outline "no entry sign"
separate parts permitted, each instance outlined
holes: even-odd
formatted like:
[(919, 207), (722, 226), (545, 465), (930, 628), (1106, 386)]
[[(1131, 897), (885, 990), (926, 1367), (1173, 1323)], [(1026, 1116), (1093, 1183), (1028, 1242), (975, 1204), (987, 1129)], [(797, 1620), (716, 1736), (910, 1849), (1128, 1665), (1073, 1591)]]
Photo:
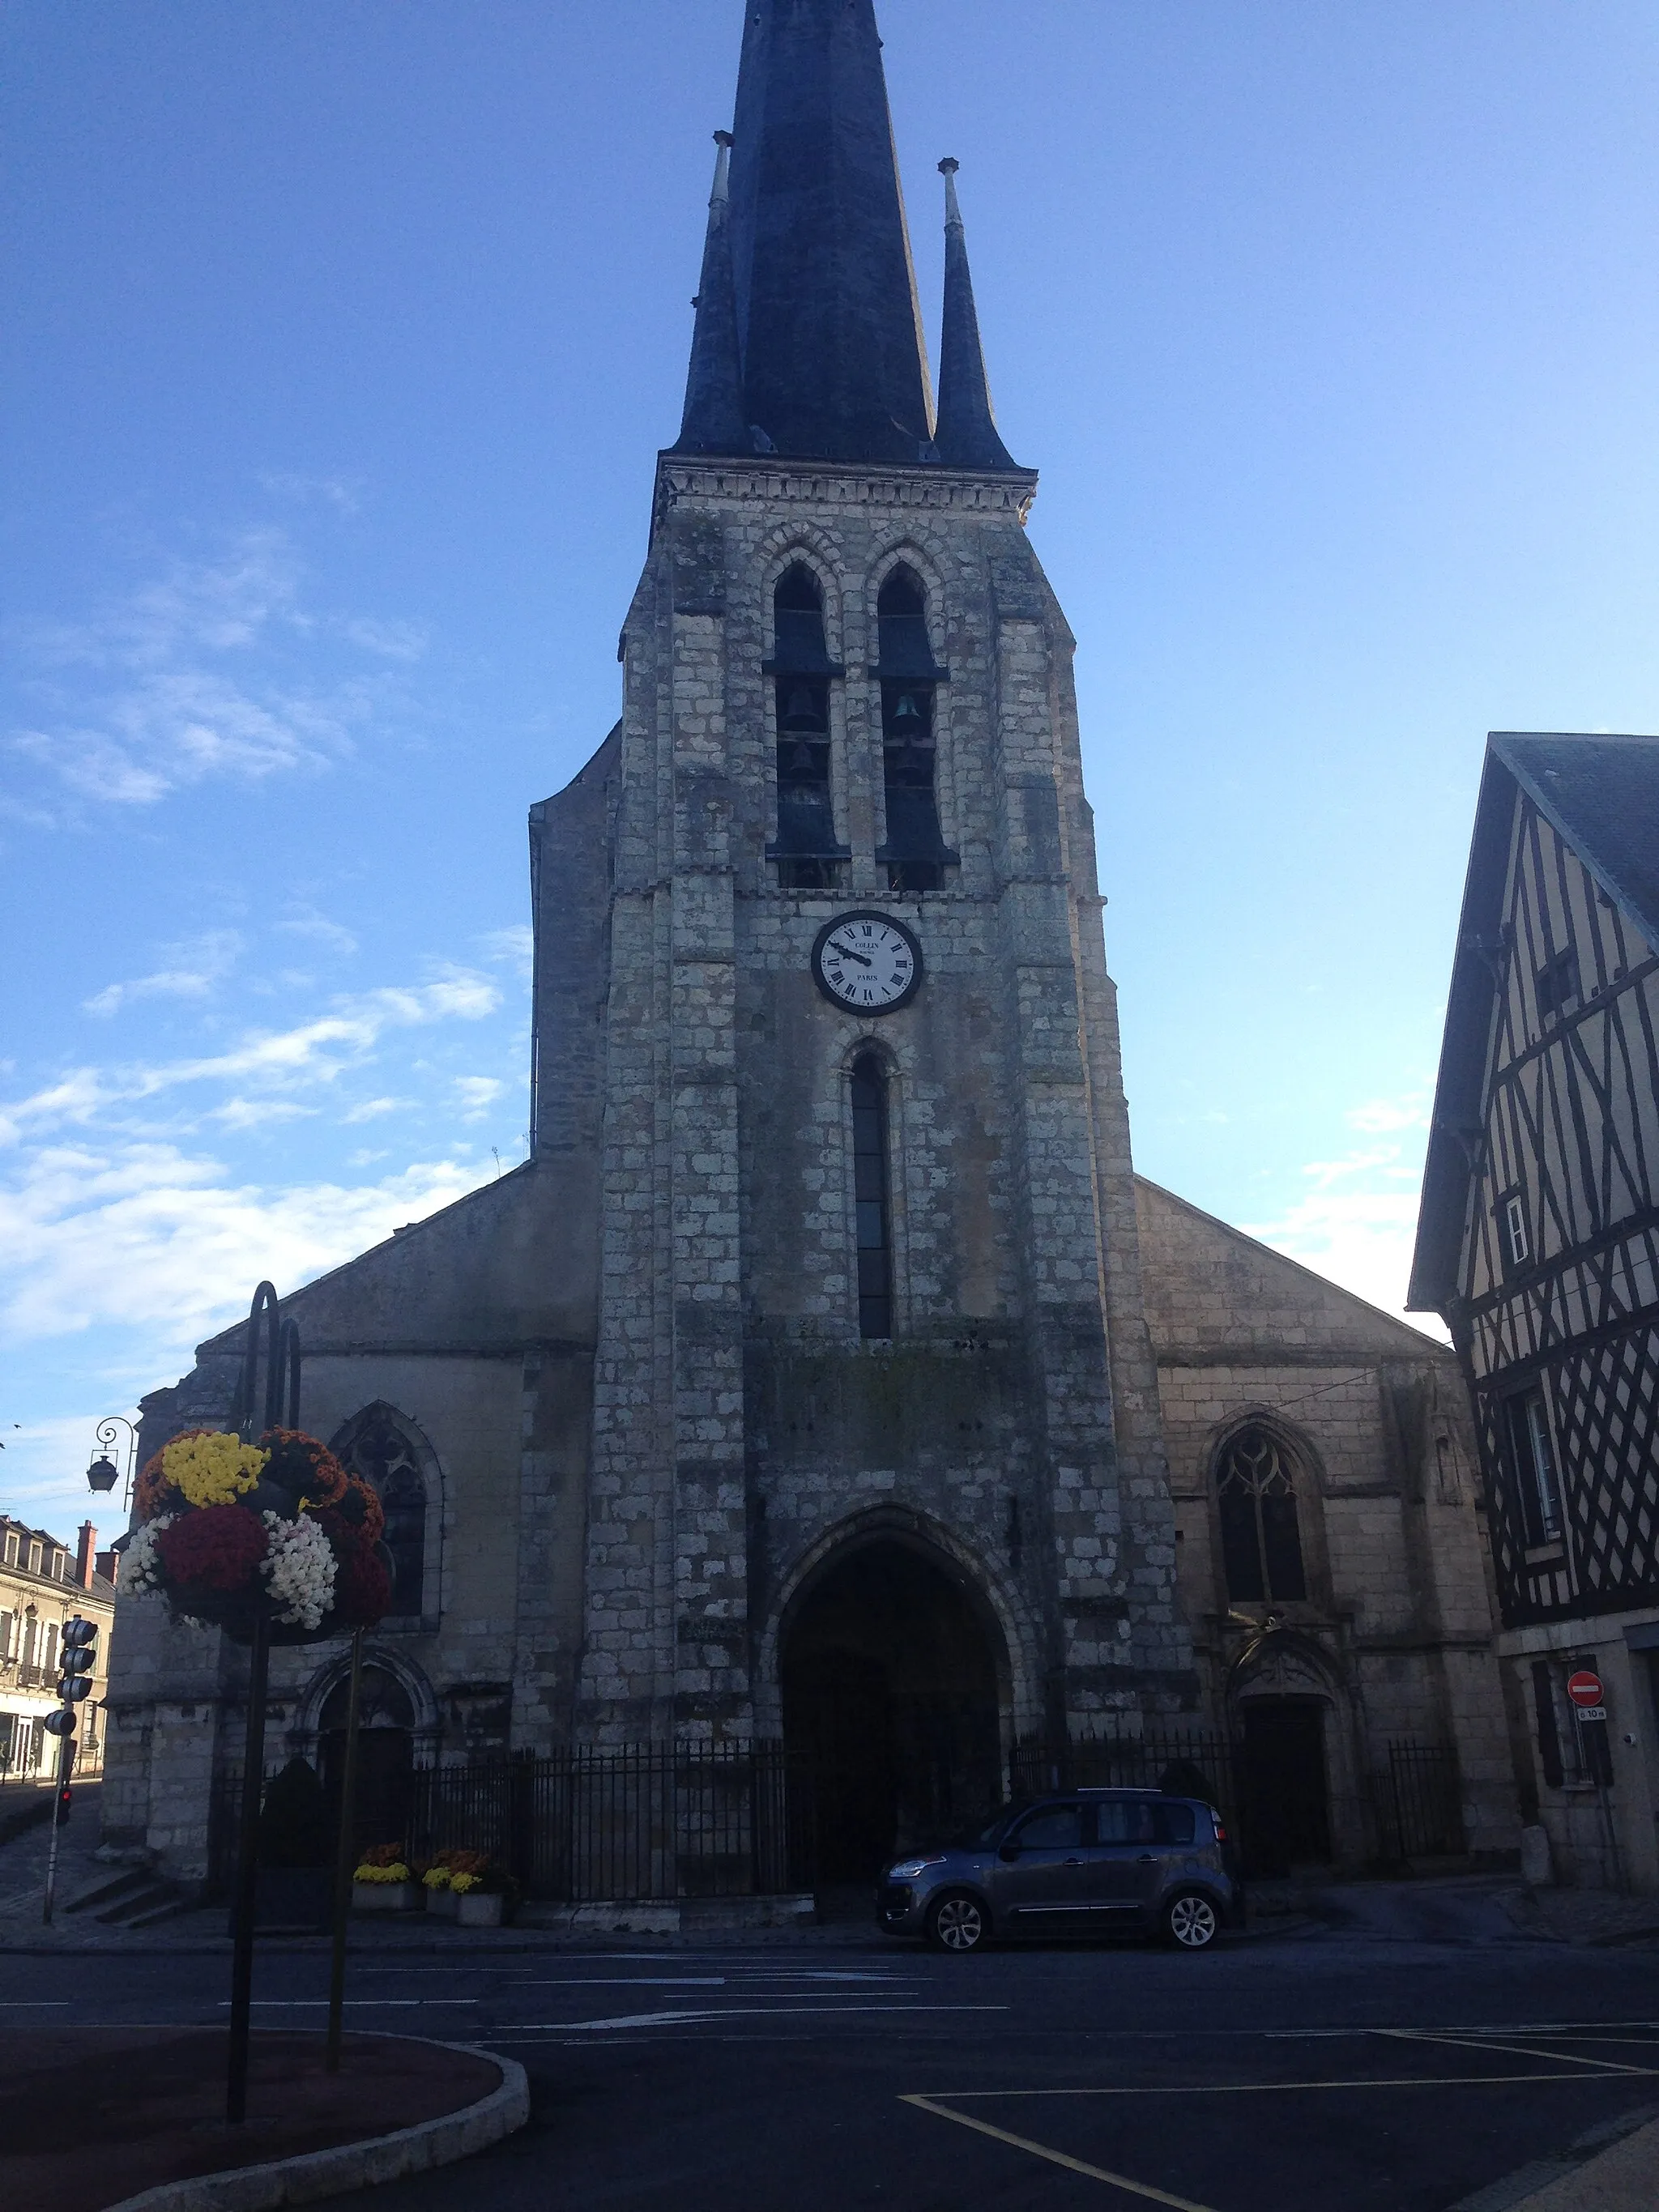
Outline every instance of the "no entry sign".
[(1603, 1700), (1603, 1686), (1600, 1678), (1592, 1671), (1584, 1669), (1575, 1672), (1569, 1677), (1566, 1686), (1568, 1697), (1577, 1708), (1585, 1709), (1601, 1705)]

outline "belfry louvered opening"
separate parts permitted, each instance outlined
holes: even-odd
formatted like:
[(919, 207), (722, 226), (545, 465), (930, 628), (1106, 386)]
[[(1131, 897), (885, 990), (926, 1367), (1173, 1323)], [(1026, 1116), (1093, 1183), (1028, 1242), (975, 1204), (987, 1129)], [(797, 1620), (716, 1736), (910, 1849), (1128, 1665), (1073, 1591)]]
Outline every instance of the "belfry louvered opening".
[(860, 1334), (867, 1340), (891, 1337), (893, 1316), (887, 1090), (886, 1070), (874, 1052), (861, 1054), (853, 1066), (850, 1085), (852, 1115)]
[(831, 774), (830, 680), (842, 672), (830, 661), (826, 643), (822, 592), (810, 569), (796, 562), (781, 577), (774, 593), (775, 657), (765, 665), (774, 682), (776, 754), (777, 838), (766, 850), (784, 889), (835, 889), (850, 851), (836, 839)]
[(881, 587), (878, 605), (886, 840), (875, 856), (887, 869), (889, 889), (898, 893), (941, 889), (945, 868), (958, 864), (959, 855), (944, 842), (939, 812), (937, 788), (936, 693), (948, 672), (935, 662), (928, 637), (923, 589), (913, 572), (902, 565), (892, 569)]

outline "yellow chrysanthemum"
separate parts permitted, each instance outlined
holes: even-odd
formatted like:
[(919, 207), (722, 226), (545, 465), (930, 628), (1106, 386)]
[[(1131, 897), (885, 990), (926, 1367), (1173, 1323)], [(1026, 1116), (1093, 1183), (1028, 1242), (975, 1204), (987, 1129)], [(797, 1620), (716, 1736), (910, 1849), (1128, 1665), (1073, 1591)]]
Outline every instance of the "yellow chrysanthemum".
[(204, 1507), (231, 1504), (254, 1488), (269, 1459), (269, 1454), (228, 1433), (206, 1433), (179, 1437), (164, 1449), (161, 1466), (166, 1478), (192, 1506)]

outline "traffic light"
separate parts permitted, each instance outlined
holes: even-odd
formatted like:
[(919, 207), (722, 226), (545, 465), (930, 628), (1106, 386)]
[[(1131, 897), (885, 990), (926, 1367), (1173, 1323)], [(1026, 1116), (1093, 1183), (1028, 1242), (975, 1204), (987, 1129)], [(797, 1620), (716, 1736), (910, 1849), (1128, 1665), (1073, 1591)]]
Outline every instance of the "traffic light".
[(97, 1625), (77, 1615), (65, 1624), (61, 1638), (60, 1656), (61, 1674), (57, 1687), (66, 1704), (77, 1704), (91, 1694), (91, 1678), (95, 1664), (95, 1645), (99, 1632)]
[(72, 1802), (72, 1788), (68, 1783), (62, 1783), (58, 1792), (58, 1818), (59, 1821), (65, 1820), (70, 1817)]

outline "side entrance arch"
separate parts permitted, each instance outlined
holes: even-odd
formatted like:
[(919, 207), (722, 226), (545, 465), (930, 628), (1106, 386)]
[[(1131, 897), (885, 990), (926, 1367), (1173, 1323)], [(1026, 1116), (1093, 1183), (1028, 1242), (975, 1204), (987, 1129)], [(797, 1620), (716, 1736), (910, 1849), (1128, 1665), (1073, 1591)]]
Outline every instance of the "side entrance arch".
[(830, 1884), (866, 1881), (895, 1852), (951, 1835), (990, 1808), (1001, 1796), (1003, 1715), (1008, 1702), (1009, 1666), (1005, 1638), (989, 1603), (958, 1566), (921, 1542), (890, 1533), (871, 1533), (835, 1552), (794, 1598), (781, 1629), (779, 1649), (785, 1741), (811, 1769), (820, 1881)]

